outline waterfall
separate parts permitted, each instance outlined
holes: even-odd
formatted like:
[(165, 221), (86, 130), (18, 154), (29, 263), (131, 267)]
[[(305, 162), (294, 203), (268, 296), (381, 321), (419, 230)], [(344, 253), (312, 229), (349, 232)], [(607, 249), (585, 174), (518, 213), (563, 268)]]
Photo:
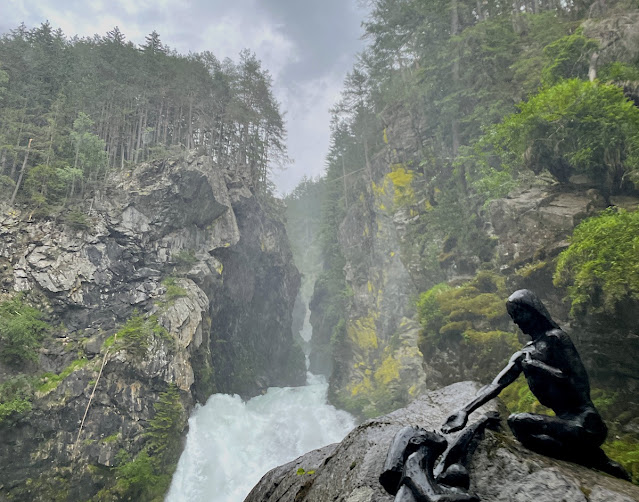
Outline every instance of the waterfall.
[(269, 388), (266, 394), (243, 403), (240, 397), (220, 394), (212, 395), (204, 406), (197, 406), (190, 418), (185, 450), (181, 457), (165, 502), (241, 502), (263, 475), (271, 469), (294, 459), (309, 451), (341, 440), (355, 425), (355, 419), (346, 412), (337, 409), (326, 403), (328, 385), (325, 378), (308, 373), (308, 385), (303, 387)]

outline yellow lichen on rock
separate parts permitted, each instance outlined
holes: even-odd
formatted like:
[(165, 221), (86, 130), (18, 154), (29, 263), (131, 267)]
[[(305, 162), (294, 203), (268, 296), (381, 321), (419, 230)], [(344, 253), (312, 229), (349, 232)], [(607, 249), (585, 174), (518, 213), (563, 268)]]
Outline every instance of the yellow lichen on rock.
[(377, 384), (382, 385), (386, 385), (395, 380), (400, 380), (399, 368), (400, 370), (400, 362), (391, 355), (388, 355), (383, 361), (380, 366), (375, 372), (374, 377)]
[(358, 395), (370, 393), (373, 389), (371, 381), (369, 377), (365, 376), (359, 383), (351, 385), (351, 396), (356, 396)]
[(378, 341), (375, 323), (375, 316), (371, 315), (348, 323), (347, 330), (348, 337), (356, 346), (365, 351), (373, 350), (378, 348)]

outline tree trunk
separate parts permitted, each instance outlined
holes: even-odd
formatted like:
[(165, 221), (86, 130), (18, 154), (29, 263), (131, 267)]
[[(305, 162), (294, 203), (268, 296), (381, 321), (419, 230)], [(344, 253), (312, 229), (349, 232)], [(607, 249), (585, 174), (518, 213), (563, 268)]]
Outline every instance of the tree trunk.
[(189, 99), (189, 104), (188, 127), (187, 149), (189, 149), (193, 148), (193, 138), (192, 117), (193, 99), (192, 95)]
[(343, 176), (342, 175), (343, 181), (343, 187), (345, 203), (345, 209), (348, 210), (348, 200), (347, 185), (346, 180), (345, 163), (343, 155), (341, 155), (342, 170)]
[[(457, 36), (459, 28), (458, 5), (457, 0), (451, 0), (451, 37)], [(458, 125), (456, 116), (454, 116), (452, 120), (452, 159), (456, 158), (457, 156), (460, 143)], [(453, 63), (452, 74), (454, 89), (456, 91), (459, 85), (460, 76), (459, 61), (458, 54), (455, 54)]]
[(137, 132), (136, 146), (135, 150), (134, 159), (134, 164), (138, 163), (140, 147), (141, 147), (142, 129), (144, 117), (144, 111), (141, 111), (139, 118)]
[(29, 141), (20, 173), (14, 190), (9, 205), (13, 206), (16, 196), (22, 182), (30, 150), (32, 139), (29, 139)]
[(591, 82), (595, 80), (597, 77), (597, 63), (599, 55), (599, 52), (595, 51), (591, 56), (590, 60), (589, 69), (588, 75)]
[(0, 160), (0, 175), (2, 175), (5, 173), (6, 167), (6, 148), (3, 148)]
[[(26, 113), (26, 104), (22, 111), (22, 116), (19, 130), (18, 135), (16, 142), (15, 148), (17, 149), (19, 146), (24, 124), (24, 121)], [(10, 175), (11, 179), (14, 179), (17, 162), (17, 153), (15, 153), (13, 157), (12, 165)]]

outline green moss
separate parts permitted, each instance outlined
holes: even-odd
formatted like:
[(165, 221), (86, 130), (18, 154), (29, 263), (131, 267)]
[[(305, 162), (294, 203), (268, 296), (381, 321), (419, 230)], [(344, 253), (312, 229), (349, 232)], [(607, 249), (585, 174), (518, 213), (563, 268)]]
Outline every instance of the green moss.
[(525, 265), (517, 269), (515, 272), (516, 275), (523, 278), (528, 278), (532, 275), (546, 268), (548, 263), (544, 261), (536, 261), (538, 262), (533, 262)]
[(614, 436), (603, 444), (602, 448), (607, 455), (621, 464), (631, 475), (635, 483), (639, 485), (639, 440), (635, 437), (628, 434), (623, 436)]
[(461, 336), (469, 330), (484, 331), (483, 326), (508, 320), (505, 305), (506, 292), (504, 278), (492, 272), (486, 271), (480, 271), (473, 280), (457, 288), (453, 288), (444, 283), (437, 285), (420, 295), (417, 305), (418, 317), (423, 328), (422, 337), (422, 343), (427, 339), (435, 341), (439, 339)]
[(601, 215), (587, 219), (575, 228), (570, 245), (559, 257), (554, 277), (554, 285), (563, 287), (567, 286), (569, 299), (572, 305), (571, 314), (578, 316), (582, 316), (589, 312), (594, 313), (606, 312), (614, 314), (621, 304), (628, 300), (639, 302), (639, 211), (627, 212), (621, 209), (617, 210), (611, 208), (605, 211)]
[(117, 441), (120, 436), (121, 435), (117, 432), (113, 434), (102, 439), (101, 442), (102, 442), (106, 444), (112, 443)]
[(445, 284), (440, 284), (421, 294), (417, 306), (419, 319), (423, 329), (420, 334), (418, 345), (426, 360), (430, 360), (442, 348), (452, 348), (458, 355), (460, 364), (471, 371), (472, 378), (482, 381), (490, 381), (506, 362), (511, 353), (519, 349), (519, 344), (505, 307), (507, 294), (504, 277), (490, 271), (480, 271), (472, 280), (458, 287), (451, 287)]
[(46, 373), (40, 377), (40, 383), (37, 388), (37, 392), (43, 395), (47, 394), (57, 388), (60, 383), (75, 371), (76, 371), (84, 367), (89, 361), (85, 358), (81, 358), (71, 362), (60, 374)]
[(444, 324), (440, 329), (439, 332), (440, 337), (446, 337), (450, 338), (451, 337), (461, 336), (466, 330), (470, 330), (472, 326), (472, 323), (468, 321), (455, 321)]
[(529, 388), (525, 378), (522, 374), (518, 379), (500, 393), (500, 397), (503, 401), (511, 413), (523, 413), (525, 412), (549, 415), (554, 415), (553, 411), (541, 405), (537, 399), (532, 393)]

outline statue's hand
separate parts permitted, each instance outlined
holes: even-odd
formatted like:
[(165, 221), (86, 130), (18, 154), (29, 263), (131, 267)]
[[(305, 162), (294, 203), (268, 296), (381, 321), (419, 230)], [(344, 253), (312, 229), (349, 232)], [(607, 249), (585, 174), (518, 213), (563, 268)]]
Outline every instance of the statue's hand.
[(459, 411), (450, 416), (440, 430), (445, 434), (455, 432), (464, 428), (467, 422), (468, 417), (468, 413), (463, 410), (459, 410)]

